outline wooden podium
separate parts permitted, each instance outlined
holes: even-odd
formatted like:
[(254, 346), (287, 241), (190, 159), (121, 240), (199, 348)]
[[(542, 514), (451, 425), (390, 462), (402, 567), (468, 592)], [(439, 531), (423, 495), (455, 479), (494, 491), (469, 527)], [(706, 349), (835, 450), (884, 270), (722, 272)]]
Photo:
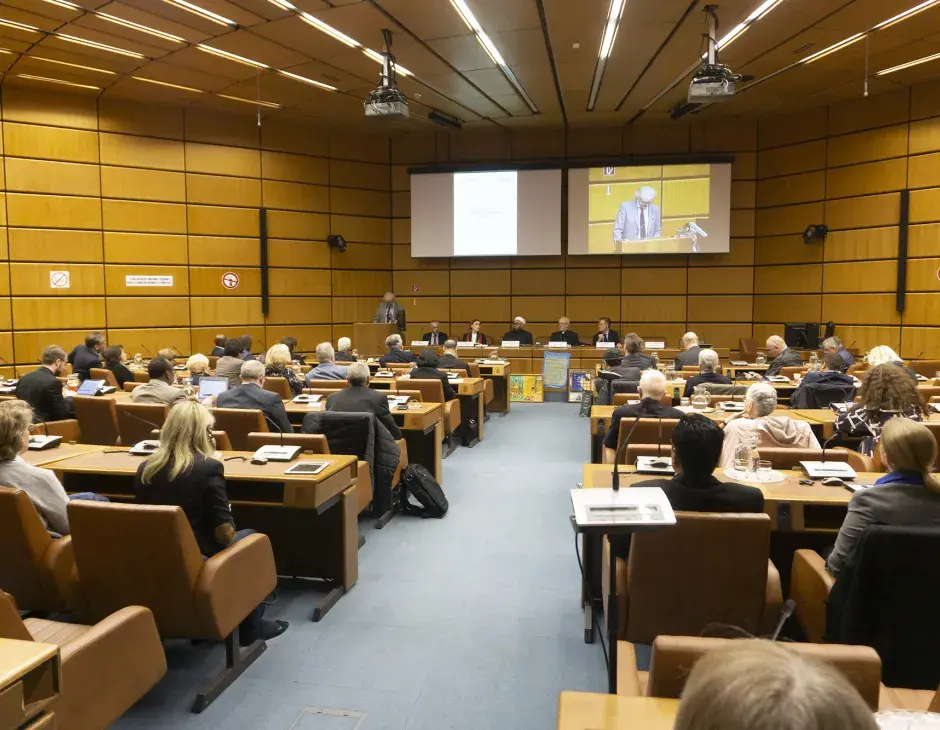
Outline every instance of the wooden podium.
[(385, 341), (389, 335), (398, 333), (398, 323), (354, 323), (353, 340), (353, 346), (360, 354), (367, 355), (383, 354), (386, 352)]

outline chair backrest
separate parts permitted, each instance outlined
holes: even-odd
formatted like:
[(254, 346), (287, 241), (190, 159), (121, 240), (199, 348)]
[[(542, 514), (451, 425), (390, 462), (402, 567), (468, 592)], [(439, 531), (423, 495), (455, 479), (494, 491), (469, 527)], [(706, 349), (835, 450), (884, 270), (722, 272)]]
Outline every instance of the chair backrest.
[(940, 396), (940, 386), (934, 385), (929, 386), (920, 386), (918, 389), (919, 393), (924, 400), (927, 401), (932, 398)]
[(320, 434), (283, 434), (283, 441), (280, 433), (248, 433), (247, 442), (249, 450), (256, 450), (265, 445), (283, 445), (300, 446), (305, 453), (320, 454), (330, 454), (327, 436)]
[[(823, 454), (822, 449), (809, 449), (765, 446), (759, 448), (760, 459), (770, 461), (774, 469), (788, 470), (796, 468), (803, 461), (821, 461)], [(826, 449), (825, 458), (828, 461), (844, 463), (848, 461), (848, 451), (840, 448)]]
[(61, 436), (65, 442), (73, 442), (77, 443), (81, 442), (81, 431), (77, 419), (66, 419), (58, 421), (49, 421), (36, 425), (34, 433), (44, 435), (54, 435)]
[[(615, 397), (619, 394), (638, 394), (638, 380), (624, 378), (609, 381), (610, 393)], [(600, 378), (596, 382), (603, 382)]]
[[(658, 636), (653, 643), (649, 668), (649, 680), (646, 696), (664, 698), (680, 698), (693, 665), (707, 652), (727, 646), (733, 639), (692, 636)], [(871, 647), (834, 644), (814, 644), (793, 642), (780, 645), (803, 656), (824, 662), (840, 672), (855, 688), (873, 711), (878, 710), (882, 668), (879, 656)]]
[(626, 405), (631, 403), (635, 403), (639, 402), (639, 395), (636, 393), (618, 393), (613, 395), (612, 404), (614, 406)]
[(792, 379), (795, 374), (802, 373), (807, 369), (803, 366), (786, 366), (782, 367), (779, 374), (790, 379)]
[(17, 603), (12, 595), (0, 590), (0, 638), (22, 641), (33, 641), (32, 636), (26, 627), (20, 615)]
[(75, 396), (73, 400), (76, 418), (79, 423), (84, 443), (102, 445), (113, 445), (117, 443), (119, 438), (119, 431), (115, 403), (111, 397)]
[(650, 645), (657, 635), (699, 635), (708, 624), (719, 623), (738, 627), (751, 634), (757, 634), (765, 601), (771, 521), (769, 515), (748, 513), (679, 513), (677, 525), (661, 531), (638, 533), (632, 536), (627, 573), (629, 604), (627, 619), (627, 640)]
[[(211, 431), (212, 435), (215, 441), (215, 448), (222, 451), (229, 451), (233, 450), (231, 442), (225, 431)], [(149, 438), (154, 439), (159, 439), (160, 435), (160, 430), (153, 430), (150, 434)]]
[(162, 427), (169, 411), (168, 405), (164, 404), (132, 403), (125, 402), (116, 404), (116, 410), (122, 445), (129, 446), (143, 440), (151, 438), (151, 432), (154, 426)]
[(423, 401), (427, 402), (444, 403), (444, 395), (443, 386), (440, 380), (434, 379), (423, 379), (409, 378), (404, 382), (404, 387), (410, 390), (417, 390), (421, 392)]
[(750, 363), (755, 362), (758, 351), (758, 343), (756, 339), (750, 338), (743, 338), (738, 340), (738, 349), (742, 360), (746, 360)]
[(329, 445), (329, 453), (351, 455), (371, 462), (374, 455), (373, 445), (368, 436), (370, 428), (362, 421), (373, 421), (377, 424), (377, 418), (373, 413), (324, 411), (308, 414), (304, 420), (304, 433), (312, 433), (323, 434)]
[(256, 432), (269, 432), (267, 422), (261, 410), (257, 409), (214, 408), (210, 409), (214, 416), (216, 428), (223, 431), (227, 434), (234, 450), (250, 450), (247, 439), (249, 433)]
[(125, 382), (122, 389), (126, 392), (131, 392), (138, 387), (143, 384), (145, 384), (141, 382), (136, 380), (133, 382)]
[(219, 356), (211, 356), (211, 355), (207, 357), (209, 363), (208, 368), (210, 371), (214, 371), (217, 363), (219, 359)]
[(681, 373), (698, 373), (702, 370), (699, 365), (683, 365), (681, 369)]
[(104, 368), (90, 368), (89, 373), (90, 379), (95, 380), (105, 380), (108, 385), (116, 387), (119, 387), (117, 380), (112, 371)]
[(265, 377), (264, 389), (278, 394), (282, 400), (289, 400), (293, 397), (288, 383), (286, 377)]
[(909, 367), (914, 370), (915, 373), (931, 379), (935, 378), (936, 373), (940, 370), (940, 360), (920, 360), (907, 363)]
[(470, 373), (471, 377), (477, 378), (481, 377), (480, 365), (477, 363), (470, 362), (466, 364), (468, 364), (470, 369)]
[[(148, 383), (150, 379), (149, 373), (147, 369), (142, 370), (134, 370), (132, 374), (134, 375), (135, 383), (139, 384)], [(128, 384), (126, 382), (125, 386)]]
[[(641, 418), (637, 423), (630, 442), (632, 444), (670, 444), (671, 433), (678, 423), (678, 419)], [(632, 428), (633, 418), (623, 418), (620, 423), (618, 438), (618, 451)]]
[(423, 398), (421, 390), (406, 390), (398, 389), (396, 392), (397, 395), (402, 396), (406, 396), (413, 400), (417, 402), (423, 402)]
[(712, 383), (703, 383), (699, 385), (706, 390), (712, 397), (712, 405), (723, 400), (728, 400), (743, 399), (746, 394), (748, 386), (743, 385)]
[(307, 387), (313, 389), (328, 389), (332, 391), (344, 388), (348, 386), (348, 382), (345, 379), (339, 380), (322, 379), (324, 380), (314, 379), (307, 381)]
[(51, 578), (42, 568), (44, 555), (53, 542), (29, 496), (23, 490), (0, 486), (0, 554), (4, 555), (0, 563), (0, 587), (12, 595), (23, 610), (63, 610), (64, 606)]

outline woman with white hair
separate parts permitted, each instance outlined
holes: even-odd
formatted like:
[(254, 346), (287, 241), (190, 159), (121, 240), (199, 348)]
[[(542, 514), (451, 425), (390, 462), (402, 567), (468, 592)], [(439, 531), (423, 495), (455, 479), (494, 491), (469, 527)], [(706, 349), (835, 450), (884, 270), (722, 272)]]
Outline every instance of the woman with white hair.
[(916, 373), (911, 369), (905, 366), (900, 356), (891, 348), (885, 345), (881, 345), (875, 347), (870, 350), (865, 359), (869, 367), (869, 372), (876, 367), (883, 364), (892, 364), (897, 366), (906, 372), (916, 381)]
[(525, 330), (526, 321), (521, 315), (514, 318), (511, 330), (503, 335), (502, 341), (513, 341), (518, 342), (520, 346), (532, 346), (534, 341), (531, 333)]
[(688, 379), (685, 386), (684, 397), (690, 397), (693, 393), (695, 387), (702, 384), (731, 385), (732, 383), (731, 379), (721, 373), (719, 356), (714, 349), (704, 349), (699, 351), (698, 362), (700, 369), (700, 373)]
[(293, 396), (301, 394), (304, 384), (292, 368), (292, 359), (291, 352), (288, 346), (284, 344), (276, 344), (269, 348), (264, 359), (266, 377), (281, 377), (286, 379)]
[(819, 444), (809, 424), (803, 421), (797, 421), (785, 416), (772, 416), (777, 407), (777, 392), (769, 383), (756, 383), (748, 389), (745, 400), (745, 410), (729, 417), (721, 424), (726, 432), (719, 466), (724, 468), (733, 466), (735, 450), (742, 440), (756, 436), (758, 449), (762, 446), (788, 448), (819, 448)]
[(209, 360), (205, 355), (197, 353), (190, 356), (187, 360), (186, 365), (192, 385), (198, 386), (200, 380), (203, 376), (208, 374), (209, 364)]
[(337, 341), (337, 347), (334, 356), (335, 362), (349, 363), (358, 361), (358, 357), (356, 351), (352, 349), (351, 339), (348, 337), (340, 337)]

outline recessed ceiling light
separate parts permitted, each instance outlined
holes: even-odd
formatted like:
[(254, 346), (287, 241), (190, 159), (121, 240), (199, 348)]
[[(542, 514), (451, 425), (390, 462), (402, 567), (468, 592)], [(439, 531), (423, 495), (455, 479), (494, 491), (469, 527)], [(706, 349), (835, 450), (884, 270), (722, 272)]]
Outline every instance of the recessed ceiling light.
[(221, 98), (250, 104), (263, 107), (280, 109), (281, 105), (277, 103), (259, 100), (248, 99), (219, 93), (217, 96)]
[(270, 67), (263, 63), (226, 51), (202, 44), (195, 44), (199, 50), (246, 65), (258, 68), (266, 69)]
[(65, 34), (55, 34), (55, 37), (74, 43), (101, 50), (103, 50), (130, 57), (141, 59), (146, 59), (145, 55), (135, 52), (115, 47), (110, 45), (89, 40)]
[[(363, 53), (371, 59), (381, 64), (385, 63), (383, 54), (368, 48), (363, 48)], [(395, 67), (396, 73), (406, 77), (412, 77), (415, 75), (407, 69), (400, 65), (396, 61), (394, 65)]]
[(940, 59), (940, 53), (931, 55), (885, 69), (876, 73), (877, 76), (881, 76), (932, 61)]
[(6, 19), (0, 19), (0, 25), (24, 31), (37, 33), (42, 32), (36, 27)]
[(203, 90), (186, 86), (138, 76), (130, 76), (134, 80), (148, 83), (195, 93), (203, 93)]
[(325, 90), (333, 91), (337, 91), (337, 88), (321, 82), (284, 70), (278, 70), (277, 72), (281, 75)]
[(872, 30), (882, 30), (917, 14), (937, 4), (940, 0), (925, 0), (925, 1), (874, 26)]
[(145, 33), (171, 41), (179, 43), (185, 43), (184, 39), (178, 36), (155, 29), (102, 12), (98, 12), (94, 14), (108, 21), (128, 28), (134, 30)]
[(851, 45), (863, 39), (866, 35), (865, 32), (857, 33), (830, 46), (808, 56), (800, 61), (801, 64), (807, 64), (811, 63)]
[(606, 67), (606, 63), (614, 44), (625, 5), (625, 0), (610, 0), (608, 12), (592, 80), (587, 106), (588, 111), (594, 110)]
[(218, 24), (230, 27), (237, 27), (237, 23), (234, 21), (203, 8), (185, 0), (163, 0), (167, 3), (197, 15), (205, 19)]
[(26, 59), (36, 60), (74, 68), (111, 75), (116, 75), (116, 72), (110, 70), (79, 64), (61, 61), (60, 60), (37, 56), (31, 55), (27, 55)]
[(359, 42), (308, 13), (302, 12), (298, 15), (304, 22), (350, 47), (361, 47)]
[(68, 86), (93, 90), (101, 90), (101, 87), (83, 84), (52, 78), (28, 74), (16, 74), (17, 77), (27, 79)]
[(44, 0), (45, 2), (61, 7), (68, 9), (75, 10), (83, 10), (85, 9), (73, 2), (69, 2), (68, 0)]

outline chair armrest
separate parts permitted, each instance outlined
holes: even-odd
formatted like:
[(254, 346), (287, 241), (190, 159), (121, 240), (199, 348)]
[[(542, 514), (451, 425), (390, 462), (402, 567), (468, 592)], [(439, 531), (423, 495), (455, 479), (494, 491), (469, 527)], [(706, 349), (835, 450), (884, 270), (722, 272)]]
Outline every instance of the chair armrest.
[(42, 562), (52, 582), (51, 589), (59, 599), (63, 610), (78, 610), (82, 601), (71, 536), (67, 535), (52, 541), (42, 558)]
[(618, 641), (617, 648), (617, 695), (633, 697), (639, 697), (643, 695), (637, 668), (635, 649), (633, 642)]
[(790, 591), (790, 596), (795, 602), (795, 614), (809, 642), (821, 644), (826, 628), (826, 605), (829, 593), (835, 580), (827, 571), (824, 559), (815, 551), (803, 549), (795, 552), (792, 565)]
[(392, 486), (394, 488), (401, 482), (401, 473), (403, 469), (408, 463), (407, 443), (404, 438), (395, 442), (399, 450), (399, 461), (397, 466), (393, 475)]
[(165, 656), (153, 615), (149, 609), (133, 605), (119, 610), (60, 647), (63, 693), (55, 710), (67, 719), (70, 727), (94, 728), (110, 726), (145, 694), (166, 674), (167, 668)]
[(262, 534), (254, 534), (236, 542), (207, 560), (197, 580), (194, 591), (195, 611), (208, 638), (223, 639), (243, 620), (275, 589), (277, 580), (272, 546), (268, 537)]
[(779, 572), (771, 560), (768, 560), (768, 569), (765, 593), (765, 599), (760, 630), (760, 635), (768, 635), (772, 634), (780, 617), (783, 600), (781, 584)]

